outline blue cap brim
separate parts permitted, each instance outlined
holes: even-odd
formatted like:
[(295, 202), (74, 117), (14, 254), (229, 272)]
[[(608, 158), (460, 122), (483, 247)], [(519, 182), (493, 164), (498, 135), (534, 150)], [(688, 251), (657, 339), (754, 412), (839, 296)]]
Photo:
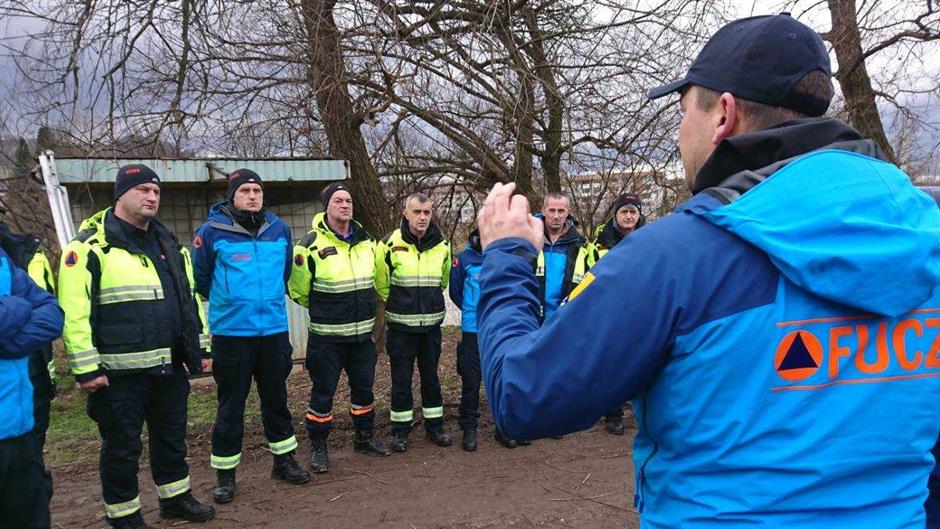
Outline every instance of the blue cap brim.
[(656, 99), (680, 90), (691, 83), (687, 78), (684, 78), (679, 80), (660, 86), (649, 91), (648, 95), (648, 99)]

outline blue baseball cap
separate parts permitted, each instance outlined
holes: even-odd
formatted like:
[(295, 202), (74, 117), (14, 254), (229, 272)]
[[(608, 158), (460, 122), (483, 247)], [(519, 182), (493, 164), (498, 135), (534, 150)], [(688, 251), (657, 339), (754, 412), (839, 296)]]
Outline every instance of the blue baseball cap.
[(793, 87), (808, 73), (819, 70), (831, 77), (831, 67), (828, 53), (822, 39), (817, 32), (791, 17), (788, 12), (777, 15), (759, 16), (736, 20), (722, 27), (706, 44), (690, 67), (684, 78), (658, 87), (649, 92), (648, 97), (653, 100), (695, 84), (718, 92), (729, 92), (738, 97), (764, 104), (786, 108), (811, 116), (822, 116), (829, 107), (831, 101), (792, 92)]

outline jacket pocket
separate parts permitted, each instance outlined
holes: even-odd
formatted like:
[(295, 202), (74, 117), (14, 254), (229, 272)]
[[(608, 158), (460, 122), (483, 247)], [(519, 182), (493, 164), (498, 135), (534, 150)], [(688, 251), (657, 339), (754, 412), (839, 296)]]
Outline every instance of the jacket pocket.
[(142, 324), (121, 324), (103, 325), (99, 326), (97, 334), (97, 340), (100, 345), (107, 346), (129, 346), (141, 344), (143, 340)]

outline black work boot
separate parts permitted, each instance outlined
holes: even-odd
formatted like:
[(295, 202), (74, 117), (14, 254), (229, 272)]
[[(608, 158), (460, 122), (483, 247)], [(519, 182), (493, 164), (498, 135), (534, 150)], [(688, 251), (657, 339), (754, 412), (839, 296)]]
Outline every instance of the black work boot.
[(310, 467), (314, 473), (326, 473), (329, 468), (329, 462), (327, 440), (327, 435), (320, 434), (311, 437), (311, 444)]
[(229, 503), (234, 499), (236, 490), (236, 469), (231, 469), (225, 470), (217, 469), (217, 484), (212, 493), (213, 501), (218, 504)]
[(405, 452), (407, 449), (408, 435), (408, 431), (395, 431), (394, 434), (394, 438), (390, 446), (391, 450), (395, 452)]
[(517, 447), (518, 443), (516, 440), (510, 439), (504, 436), (497, 427), (494, 432), (494, 436), (496, 441), (506, 448), (512, 449)]
[(106, 518), (108, 524), (115, 529), (150, 529), (152, 528), (145, 523), (139, 510), (129, 515), (117, 518)]
[(294, 485), (304, 484), (310, 481), (310, 474), (299, 467), (293, 456), (293, 452), (289, 452), (284, 454), (274, 456), (274, 463), (272, 468), (271, 477)]
[(452, 443), (452, 438), (444, 432), (443, 425), (434, 425), (426, 428), (426, 434), (427, 438), (439, 446), (444, 447), (450, 446)]
[(623, 417), (617, 416), (609, 416), (605, 418), (605, 428), (610, 434), (617, 435), (624, 435), (625, 431)]
[(466, 428), (463, 433), (462, 443), (462, 447), (465, 451), (472, 452), (477, 450), (477, 433), (476, 428)]
[(387, 456), (391, 455), (391, 451), (378, 441), (374, 437), (372, 430), (357, 430), (355, 435), (354, 446), (354, 450), (360, 453), (379, 456)]
[(169, 499), (160, 499), (160, 518), (168, 518), (181, 519), (192, 522), (205, 522), (211, 519), (215, 516), (215, 511), (213, 507), (199, 501), (193, 496), (191, 490)]

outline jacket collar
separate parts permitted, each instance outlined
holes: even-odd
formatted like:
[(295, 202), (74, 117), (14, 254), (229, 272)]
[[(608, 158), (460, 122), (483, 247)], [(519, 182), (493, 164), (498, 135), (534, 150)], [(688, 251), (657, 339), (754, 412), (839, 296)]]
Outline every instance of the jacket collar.
[[(697, 174), (693, 187), (693, 194), (698, 193), (708, 188), (718, 186), (729, 176), (745, 171), (754, 171), (793, 157), (837, 143), (863, 140), (862, 136), (853, 128), (837, 119), (822, 117), (792, 120), (752, 133), (725, 139), (716, 148)], [(883, 159), (883, 153), (878, 158)]]
[(407, 219), (403, 218), (400, 225), (401, 237), (406, 243), (414, 245), (418, 251), (423, 251), (432, 248), (438, 244), (443, 240), (443, 236), (436, 222), (432, 220), (424, 236), (419, 239), (411, 232)]

